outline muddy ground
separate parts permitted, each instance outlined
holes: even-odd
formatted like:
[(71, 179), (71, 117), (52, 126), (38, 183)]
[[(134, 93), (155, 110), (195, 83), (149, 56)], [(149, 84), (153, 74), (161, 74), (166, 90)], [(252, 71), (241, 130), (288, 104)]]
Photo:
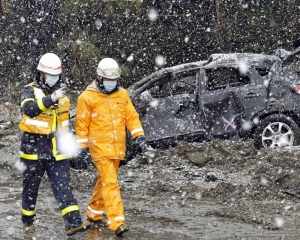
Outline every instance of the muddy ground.
[[(259, 151), (254, 148), (251, 141), (247, 142), (216, 141), (208, 143), (179, 143), (177, 147), (166, 150), (155, 150), (155, 155), (151, 164), (146, 163), (142, 156), (138, 156), (120, 169), (119, 178), (124, 205), (126, 220), (130, 230), (123, 239), (167, 239), (268, 239), (300, 239), (300, 149), (264, 149)], [(49, 239), (71, 239), (102, 240), (119, 239), (109, 229), (97, 226), (87, 231), (68, 238), (65, 234), (63, 221), (46, 176), (44, 177), (41, 185), (37, 204), (36, 233), (30, 235), (23, 233), (20, 214), (21, 206), (22, 175), (15, 165), (19, 158), (19, 140), (20, 134), (16, 124), (9, 125), (6, 114), (1, 114), (0, 119), (0, 239), (24, 239), (28, 240)], [(86, 171), (71, 169), (72, 186), (80, 207), (81, 214), (85, 219), (85, 210), (89, 198), (93, 190), (97, 175), (96, 169), (92, 166)], [(9, 117), (16, 123), (20, 122), (21, 114), (17, 112)]]
[[(140, 156), (134, 159), (125, 166), (120, 168), (119, 178), (124, 204), (126, 219), (130, 229), (123, 239), (300, 239), (300, 168), (299, 157), (300, 151), (296, 149), (277, 149), (256, 151), (251, 142), (216, 141), (208, 143), (181, 143), (176, 147), (165, 150), (155, 150), (155, 156), (151, 164), (146, 163), (144, 159)], [(86, 232), (67, 238), (64, 232), (62, 218), (45, 175), (41, 185), (37, 206), (36, 234), (29, 235), (23, 234), (20, 216), (22, 182), (21, 173), (15, 168), (15, 164), (18, 159), (19, 143), (19, 133), (4, 136), (0, 137), (0, 183), (1, 195), (0, 199), (1, 219), (0, 229), (1, 239), (79, 239), (96, 240), (117, 239), (110, 230), (97, 226)], [(71, 170), (72, 185), (81, 210), (82, 216), (85, 217), (85, 209), (97, 177), (96, 169), (92, 166), (87, 171)]]

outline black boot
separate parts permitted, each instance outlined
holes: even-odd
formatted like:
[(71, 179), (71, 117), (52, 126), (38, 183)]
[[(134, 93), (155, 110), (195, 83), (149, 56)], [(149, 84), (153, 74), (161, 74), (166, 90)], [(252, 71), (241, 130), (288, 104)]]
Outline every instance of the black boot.
[(115, 232), (116, 236), (122, 236), (125, 232), (129, 231), (129, 227), (124, 223), (120, 226), (119, 226)]
[(81, 219), (76, 219), (70, 223), (67, 223), (66, 226), (66, 232), (67, 236), (71, 236), (76, 234), (78, 232), (83, 232), (89, 229), (91, 225), (92, 224), (88, 221), (86, 221), (82, 223)]
[(23, 223), (24, 232), (27, 233), (34, 233), (35, 232), (35, 228), (33, 224), (33, 222), (29, 222), (31, 223)]

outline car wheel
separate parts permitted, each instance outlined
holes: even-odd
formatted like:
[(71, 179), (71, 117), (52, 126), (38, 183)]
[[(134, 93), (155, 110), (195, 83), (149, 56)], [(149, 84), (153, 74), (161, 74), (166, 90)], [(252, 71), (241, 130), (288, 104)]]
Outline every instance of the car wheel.
[(254, 144), (257, 149), (266, 148), (270, 148), (290, 146), (297, 145), (299, 144), (299, 127), (291, 118), (281, 114), (276, 114), (267, 117), (261, 121), (255, 130), (254, 135)]

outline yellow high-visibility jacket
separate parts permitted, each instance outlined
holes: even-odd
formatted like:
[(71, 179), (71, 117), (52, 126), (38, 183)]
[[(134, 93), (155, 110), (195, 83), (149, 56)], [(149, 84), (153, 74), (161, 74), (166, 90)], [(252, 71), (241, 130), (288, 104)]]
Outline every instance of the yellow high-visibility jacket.
[[(20, 157), (27, 160), (50, 159), (52, 155), (57, 161), (67, 159), (70, 157), (60, 151), (60, 145), (59, 141), (62, 141), (57, 136), (66, 136), (70, 135), (69, 128), (70, 99), (66, 97), (59, 99), (57, 106), (45, 107), (42, 99), (46, 96), (42, 89), (35, 87), (33, 83), (32, 83), (24, 87), (26, 88), (31, 87), (33, 91), (29, 96), (22, 96), (23, 100), (21, 103), (22, 107), (27, 101), (32, 101), (36, 102), (36, 108), (42, 111), (39, 115), (33, 117), (23, 114), (23, 118), (19, 126), (20, 130), (24, 132), (21, 139), (21, 146)], [(31, 110), (36, 111), (36, 109)]]
[[(57, 108), (44, 108), (42, 113), (37, 116), (32, 118), (24, 114), (23, 115), (23, 119), (19, 125), (20, 131), (38, 134), (43, 134), (47, 135), (52, 132), (56, 131), (56, 126), (60, 134), (66, 133), (69, 128), (69, 121), (70, 103), (70, 99), (66, 97), (59, 99)], [(38, 101), (42, 99), (45, 95), (43, 91), (39, 88), (34, 87), (33, 84), (30, 84), (34, 91), (35, 99)]]
[(93, 159), (98, 159), (105, 158), (122, 160), (125, 156), (126, 146), (126, 128), (130, 131), (133, 138), (144, 134), (144, 132), (138, 115), (131, 101), (127, 90), (121, 88), (117, 91), (111, 94), (106, 94), (99, 91), (94, 80), (79, 97), (77, 103), (75, 126), (76, 134), (81, 148), (89, 147)]

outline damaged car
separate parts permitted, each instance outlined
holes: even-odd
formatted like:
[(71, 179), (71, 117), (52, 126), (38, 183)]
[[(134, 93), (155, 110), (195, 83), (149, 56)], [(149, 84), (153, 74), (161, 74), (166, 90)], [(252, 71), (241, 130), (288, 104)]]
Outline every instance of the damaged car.
[[(273, 55), (246, 53), (212, 54), (207, 61), (202, 61), (184, 64), (159, 70), (135, 83), (128, 88), (132, 101), (140, 115), (140, 119), (144, 129), (147, 141), (153, 148), (162, 148), (174, 145), (180, 140), (189, 141), (235, 140), (245, 140), (252, 138), (257, 149), (299, 145), (300, 84), (299, 67), (300, 69), (298, 51), (291, 52), (279, 50)], [(127, 159), (134, 157), (139, 150), (135, 143), (128, 137), (127, 152)]]

